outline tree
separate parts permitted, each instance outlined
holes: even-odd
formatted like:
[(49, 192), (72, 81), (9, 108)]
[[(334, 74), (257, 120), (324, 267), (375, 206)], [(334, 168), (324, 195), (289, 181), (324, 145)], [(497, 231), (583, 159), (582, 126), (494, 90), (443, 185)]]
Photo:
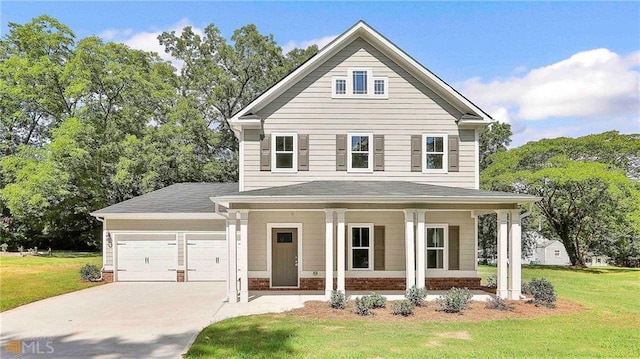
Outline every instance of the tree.
[[(620, 250), (616, 245), (619, 241), (637, 243), (640, 232), (640, 204), (637, 200), (640, 188), (637, 182), (627, 177), (623, 171), (608, 164), (591, 161), (578, 161), (569, 159), (567, 155), (552, 155), (564, 147), (564, 152), (576, 157), (589, 158), (596, 153), (592, 149), (586, 150), (581, 154), (571, 149), (584, 148), (580, 145), (567, 146), (567, 139), (533, 142), (513, 150), (496, 154), (492, 158), (493, 163), (482, 174), (482, 183), (485, 188), (541, 196), (542, 200), (535, 204), (539, 212), (547, 220), (541, 232), (549, 238), (558, 238), (564, 245), (574, 266), (584, 266), (587, 255), (593, 252), (613, 253)], [(630, 245), (625, 255), (633, 255), (634, 245)], [(597, 157), (619, 160), (619, 153), (612, 156)], [(636, 147), (628, 147), (640, 149), (640, 144), (636, 143)], [(594, 137), (587, 136), (587, 143)]]

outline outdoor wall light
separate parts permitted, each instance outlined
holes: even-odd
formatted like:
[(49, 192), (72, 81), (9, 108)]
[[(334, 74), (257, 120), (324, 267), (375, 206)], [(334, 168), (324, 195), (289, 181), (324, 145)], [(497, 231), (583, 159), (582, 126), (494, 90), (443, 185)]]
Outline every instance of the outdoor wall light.
[(110, 233), (108, 231), (107, 233), (106, 240), (107, 242), (107, 246), (110, 248), (112, 248), (113, 244), (113, 241)]

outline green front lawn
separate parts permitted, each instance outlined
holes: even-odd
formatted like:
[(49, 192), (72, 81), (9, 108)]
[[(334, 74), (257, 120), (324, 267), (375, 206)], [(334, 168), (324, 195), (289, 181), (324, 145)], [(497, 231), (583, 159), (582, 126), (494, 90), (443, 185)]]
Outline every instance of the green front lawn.
[[(511, 357), (552, 358), (576, 357), (625, 358), (636, 357), (640, 351), (640, 270), (611, 268), (572, 270), (561, 268), (526, 267), (522, 270), (524, 279), (545, 277), (554, 284), (560, 297), (580, 303), (590, 309), (578, 313), (529, 319), (512, 319), (477, 322), (382, 322), (368, 319), (350, 320), (311, 319), (279, 314), (235, 318), (211, 325), (201, 332), (187, 354), (188, 358), (218, 357), (241, 358), (251, 357), (274, 358), (302, 357), (307, 358), (430, 358), (480, 358)], [(481, 276), (486, 277), (496, 272), (494, 267), (481, 267)]]
[(28, 256), (24, 257), (0, 256), (0, 312), (32, 302), (46, 298), (94, 286), (101, 283), (90, 283), (84, 282), (80, 279), (79, 270), (85, 264), (92, 264), (100, 268), (102, 264), (102, 257), (93, 253), (85, 253), (69, 252), (55, 253), (51, 257)]

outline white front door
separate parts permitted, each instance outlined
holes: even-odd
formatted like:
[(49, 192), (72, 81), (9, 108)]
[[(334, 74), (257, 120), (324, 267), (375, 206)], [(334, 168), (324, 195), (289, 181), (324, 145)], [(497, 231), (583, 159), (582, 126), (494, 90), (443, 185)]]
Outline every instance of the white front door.
[[(177, 244), (175, 239), (171, 240), (143, 240), (130, 239), (126, 240), (117, 240), (117, 281), (177, 281)], [(136, 238), (132, 234), (127, 237)]]

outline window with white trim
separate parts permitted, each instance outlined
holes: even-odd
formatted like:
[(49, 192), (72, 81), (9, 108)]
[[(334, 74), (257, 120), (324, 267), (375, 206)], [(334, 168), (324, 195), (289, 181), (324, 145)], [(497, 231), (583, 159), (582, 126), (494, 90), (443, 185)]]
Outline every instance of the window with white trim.
[(332, 98), (377, 98), (384, 99), (388, 98), (388, 77), (374, 77), (372, 68), (351, 68), (347, 70), (347, 76), (332, 76)]
[(349, 270), (373, 270), (373, 251), (374, 247), (373, 238), (373, 224), (349, 224)]
[(297, 134), (276, 134), (278, 133), (272, 135), (272, 149), (273, 147), (272, 155), (273, 171), (296, 171), (297, 167)]
[(446, 173), (448, 169), (448, 136), (445, 134), (423, 134), (423, 172)]
[(373, 172), (372, 162), (373, 150), (372, 134), (349, 134), (348, 137), (348, 171), (359, 172)]
[(426, 269), (448, 269), (447, 259), (448, 249), (447, 245), (448, 239), (448, 227), (445, 225), (428, 225), (426, 231)]

